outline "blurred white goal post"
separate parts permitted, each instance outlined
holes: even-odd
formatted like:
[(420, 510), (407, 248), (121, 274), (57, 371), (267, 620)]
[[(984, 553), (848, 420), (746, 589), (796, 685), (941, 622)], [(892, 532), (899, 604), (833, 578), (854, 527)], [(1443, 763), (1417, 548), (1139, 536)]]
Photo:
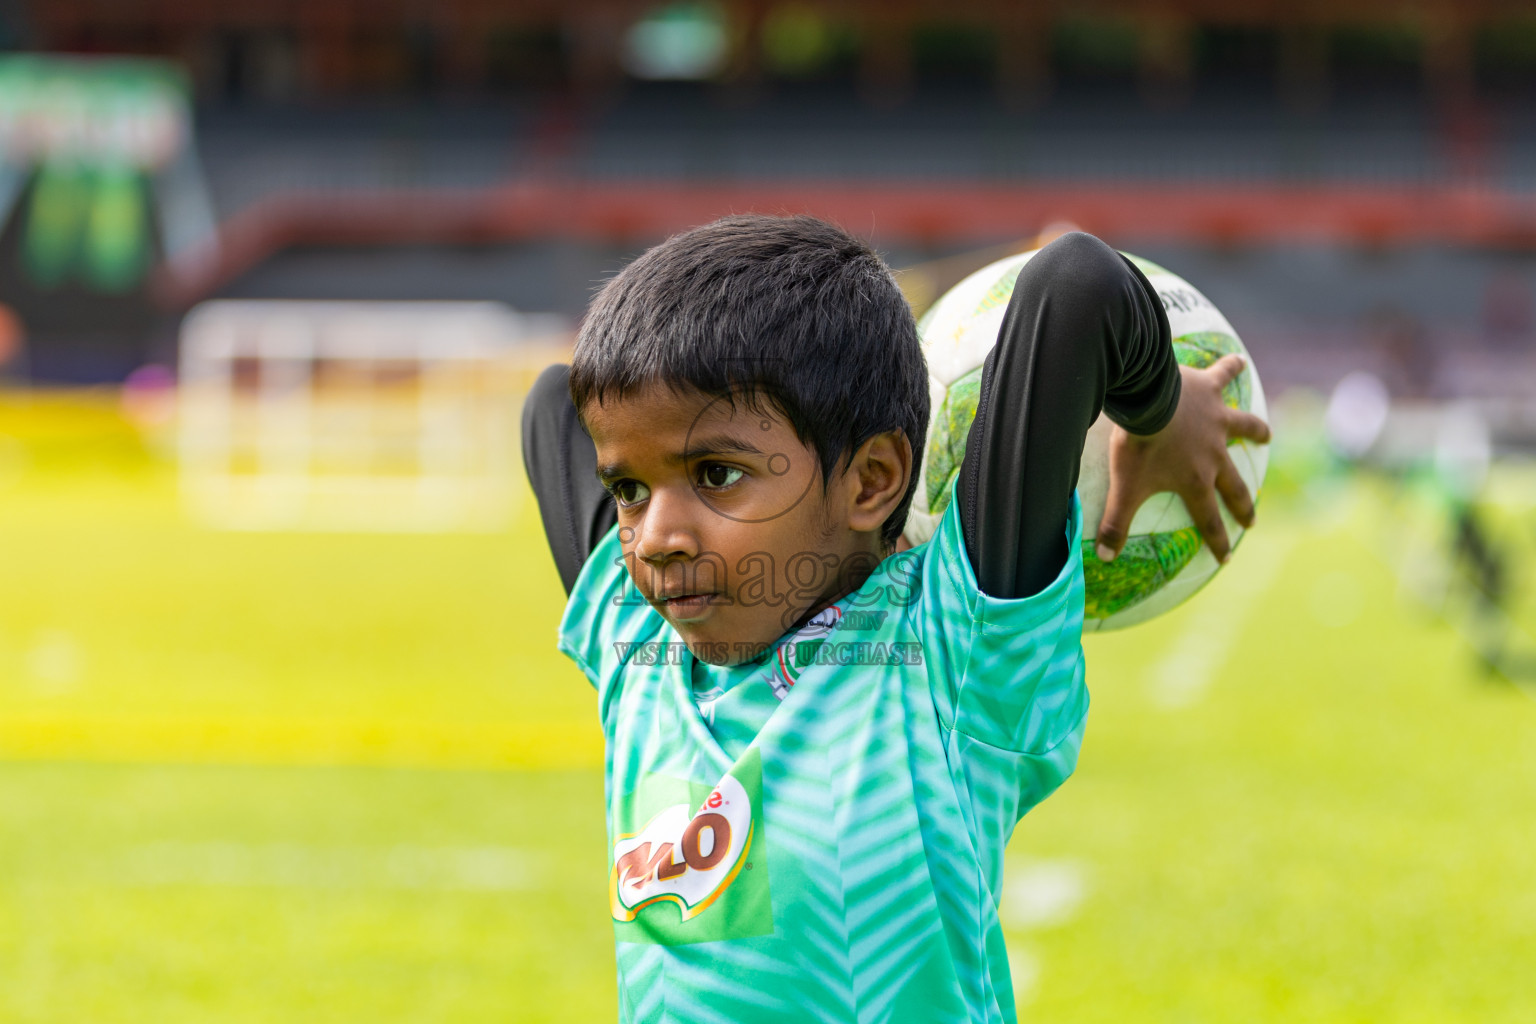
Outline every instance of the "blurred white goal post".
[(493, 531), (506, 528), (523, 484), (518, 430), (522, 397), (542, 367), (568, 356), (572, 325), (562, 316), (522, 314), (494, 302), (218, 301), (205, 302), (185, 317), (180, 336), (177, 445), (183, 500), (194, 517), (212, 527), (241, 530), (320, 530), (361, 532)]

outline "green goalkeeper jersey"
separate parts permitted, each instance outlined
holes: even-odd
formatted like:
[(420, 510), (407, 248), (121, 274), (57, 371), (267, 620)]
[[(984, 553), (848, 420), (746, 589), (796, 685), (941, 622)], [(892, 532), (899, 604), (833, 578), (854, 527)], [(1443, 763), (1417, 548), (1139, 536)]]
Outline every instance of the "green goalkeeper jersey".
[(695, 661), (673, 629), (634, 591), (615, 531), (610, 531), (580, 572), (560, 628), (560, 645), (596, 686), (605, 736), (610, 908), (615, 932), (621, 1021), (651, 1024), (782, 1022), (1013, 1022), (1016, 1010), (998, 912), (1004, 848), (1019, 818), (1058, 786), (1075, 766), (1088, 705), (1080, 640), (1083, 609), (1080, 508), (1074, 497), (1068, 530), (1069, 561), (1049, 588), (1028, 598), (1004, 601), (979, 592), (953, 502), (930, 542), (885, 560), (864, 585), (782, 640), (768, 656), (728, 668)]

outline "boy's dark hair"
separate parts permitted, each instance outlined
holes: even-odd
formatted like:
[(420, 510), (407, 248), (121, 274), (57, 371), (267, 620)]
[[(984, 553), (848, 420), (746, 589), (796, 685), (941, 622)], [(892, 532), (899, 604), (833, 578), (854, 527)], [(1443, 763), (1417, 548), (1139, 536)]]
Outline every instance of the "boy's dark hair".
[(869, 247), (840, 228), (809, 216), (731, 216), (673, 237), (632, 261), (594, 298), (579, 335), (569, 378), (571, 396), (577, 411), (610, 395), (621, 397), (653, 382), (751, 402), (766, 400), (786, 417), (799, 437), (819, 454), (824, 485), (841, 462), (873, 435), (900, 428), (914, 450), (911, 477), (901, 503), (882, 526), (882, 540), (889, 547), (900, 537), (916, 485), (929, 416), (928, 377), (911, 310), (887, 267)]

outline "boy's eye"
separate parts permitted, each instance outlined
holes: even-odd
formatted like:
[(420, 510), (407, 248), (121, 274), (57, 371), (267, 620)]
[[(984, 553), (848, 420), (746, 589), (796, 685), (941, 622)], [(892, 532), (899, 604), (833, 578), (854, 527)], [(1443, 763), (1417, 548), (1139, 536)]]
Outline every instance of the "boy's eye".
[(699, 477), (701, 486), (713, 489), (719, 489), (727, 487), (739, 480), (744, 474), (741, 469), (717, 463), (707, 463), (700, 468)]
[(621, 480), (611, 485), (610, 490), (618, 504), (622, 506), (628, 506), (636, 504), (646, 499), (649, 495), (649, 489), (644, 485), (634, 480)]

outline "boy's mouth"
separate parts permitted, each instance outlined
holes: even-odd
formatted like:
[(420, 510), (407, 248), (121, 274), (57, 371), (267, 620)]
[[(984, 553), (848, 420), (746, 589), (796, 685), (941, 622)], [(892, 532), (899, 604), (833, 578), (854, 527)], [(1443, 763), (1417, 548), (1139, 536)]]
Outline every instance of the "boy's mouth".
[(687, 593), (668, 596), (658, 595), (657, 602), (670, 619), (677, 621), (688, 621), (701, 618), (708, 612), (713, 603), (714, 593)]

